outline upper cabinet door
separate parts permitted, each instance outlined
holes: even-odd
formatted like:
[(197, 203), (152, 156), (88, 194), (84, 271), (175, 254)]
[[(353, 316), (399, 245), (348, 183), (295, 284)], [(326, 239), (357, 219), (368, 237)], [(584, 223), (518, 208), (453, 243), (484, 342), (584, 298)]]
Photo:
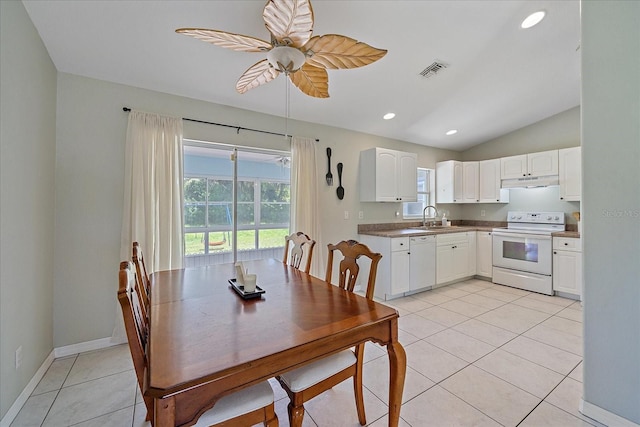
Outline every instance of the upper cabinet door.
[(417, 155), (413, 153), (398, 152), (397, 162), (398, 168), (398, 188), (397, 193), (402, 202), (413, 202), (417, 201)]
[(379, 148), (374, 148), (360, 152), (360, 201), (367, 202), (415, 202), (417, 198), (417, 153), (407, 153), (389, 149)]
[(569, 201), (581, 201), (581, 147), (571, 147), (573, 148), (561, 149), (559, 151), (559, 192), (560, 200)]
[(436, 203), (461, 203), (463, 196), (463, 167), (462, 162), (458, 161), (450, 160), (448, 161), (440, 162), (436, 163)]
[(375, 179), (376, 185), (376, 199), (379, 201), (396, 201), (397, 197), (398, 173), (396, 152), (391, 150), (379, 149), (376, 154), (376, 175)]
[(527, 176), (531, 177), (555, 175), (558, 175), (558, 150), (552, 150), (543, 152), (533, 153), (527, 155), (528, 165), (528, 172)]
[(475, 161), (473, 162), (463, 162), (463, 203), (475, 203), (479, 202), (479, 162)]
[(479, 197), (480, 203), (505, 203), (509, 202), (509, 189), (501, 189), (501, 164), (500, 159), (490, 159), (490, 160), (479, 161)]
[(527, 176), (527, 156), (526, 154), (520, 155), (501, 158), (500, 160), (501, 168), (501, 179), (505, 179), (520, 178)]

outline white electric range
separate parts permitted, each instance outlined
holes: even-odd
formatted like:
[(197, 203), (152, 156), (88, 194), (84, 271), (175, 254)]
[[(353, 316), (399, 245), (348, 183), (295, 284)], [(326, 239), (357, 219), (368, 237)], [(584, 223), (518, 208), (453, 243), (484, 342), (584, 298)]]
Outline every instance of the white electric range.
[(492, 282), (553, 296), (552, 281), (552, 232), (565, 231), (565, 216), (563, 212), (530, 212), (510, 211), (507, 218), (508, 228), (494, 228), (492, 232), (493, 274)]

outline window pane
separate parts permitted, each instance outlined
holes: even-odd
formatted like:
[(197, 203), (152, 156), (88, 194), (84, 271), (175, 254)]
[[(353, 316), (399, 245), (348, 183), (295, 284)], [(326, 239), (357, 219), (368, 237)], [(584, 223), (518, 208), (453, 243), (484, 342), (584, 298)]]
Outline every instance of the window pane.
[(210, 202), (232, 202), (233, 198), (233, 182), (230, 180), (213, 179), (209, 179), (209, 189), (208, 194)]
[(195, 255), (204, 254), (205, 252), (204, 233), (185, 233), (185, 255)]
[(242, 230), (237, 232), (237, 239), (238, 251), (247, 250), (252, 250), (256, 249), (255, 246), (255, 230)]
[(253, 225), (255, 222), (254, 215), (255, 217), (255, 207), (253, 203), (242, 203), (238, 202), (238, 212), (237, 221), (239, 225)]
[(238, 184), (238, 202), (253, 202), (255, 197), (254, 189), (255, 183), (252, 181), (240, 181)]
[(184, 209), (185, 223), (185, 227), (201, 227), (205, 226), (205, 215), (206, 209), (205, 205), (206, 199), (206, 179), (196, 178), (189, 178), (184, 180), (184, 196), (185, 204)]
[(195, 227), (205, 227), (205, 206), (203, 205), (189, 204), (185, 203), (184, 219), (186, 228)]
[(208, 227), (217, 226), (231, 226), (232, 222), (231, 202), (226, 203), (210, 203), (208, 211)]
[(259, 246), (261, 249), (266, 248), (273, 248), (284, 247), (285, 238), (289, 233), (289, 228), (282, 228), (278, 229), (259, 230)]
[(420, 193), (425, 193), (429, 191), (428, 172), (426, 169), (422, 169), (418, 168), (417, 173), (417, 191)]
[(198, 178), (187, 178), (184, 182), (184, 197), (185, 201), (192, 202), (206, 202), (206, 179)]
[(223, 231), (221, 232), (209, 232), (209, 253), (227, 252), (232, 250), (232, 237), (230, 231)]
[(290, 219), (290, 204), (286, 203), (261, 203), (260, 213), (261, 215), (260, 224), (288, 224)]
[(286, 183), (272, 182), (261, 182), (261, 202), (281, 202), (290, 203), (290, 184)]

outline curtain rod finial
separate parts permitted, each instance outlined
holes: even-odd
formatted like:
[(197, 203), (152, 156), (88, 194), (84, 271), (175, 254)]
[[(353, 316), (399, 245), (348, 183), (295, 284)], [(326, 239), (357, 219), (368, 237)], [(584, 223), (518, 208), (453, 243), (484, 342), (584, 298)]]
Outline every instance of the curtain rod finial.
[(129, 112), (132, 110), (128, 107), (123, 107), (123, 111), (125, 112)]

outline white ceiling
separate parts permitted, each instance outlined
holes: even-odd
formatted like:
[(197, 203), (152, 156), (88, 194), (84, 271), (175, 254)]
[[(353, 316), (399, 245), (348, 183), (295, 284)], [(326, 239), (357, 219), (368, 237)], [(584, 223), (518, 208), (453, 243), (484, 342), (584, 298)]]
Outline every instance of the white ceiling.
[[(352, 70), (328, 70), (330, 99), (311, 98), (291, 87), (290, 118), (334, 126), (435, 147), (463, 150), (579, 105), (580, 99), (579, 0), (353, 1), (314, 0), (314, 35), (343, 34), (388, 51), (386, 56), (374, 64)], [(41, 1), (23, 0), (25, 6), (59, 71), (188, 97), (279, 116), (286, 115), (285, 76), (241, 95), (235, 91), (236, 79), (250, 66), (264, 58), (263, 54), (230, 51), (174, 32), (177, 27), (197, 27), (223, 30), (270, 40), (262, 19), (263, 1), (85, 1), (72, 0)], [(520, 29), (520, 23), (530, 12), (545, 9), (548, 15), (541, 24), (528, 30)], [(443, 61), (450, 66), (434, 77), (426, 79), (419, 73), (435, 60)], [(390, 111), (398, 114), (394, 120), (382, 121), (382, 115)], [(459, 129), (457, 135), (445, 136), (445, 131)]]

